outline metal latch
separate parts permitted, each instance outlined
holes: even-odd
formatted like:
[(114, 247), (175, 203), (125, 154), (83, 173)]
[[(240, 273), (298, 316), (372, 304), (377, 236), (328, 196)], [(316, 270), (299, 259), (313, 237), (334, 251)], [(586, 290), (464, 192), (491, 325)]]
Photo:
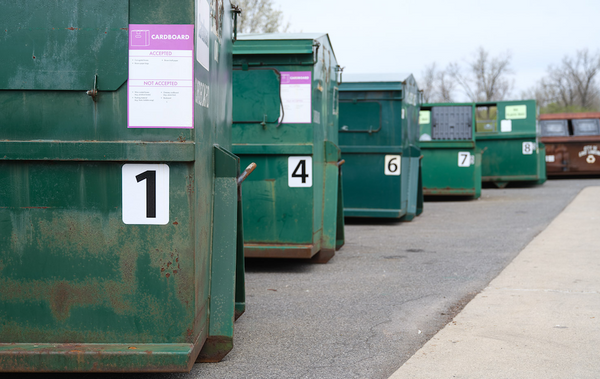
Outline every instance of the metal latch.
[(97, 75), (98, 74), (94, 75), (94, 80), (93, 89), (86, 92), (87, 95), (91, 96), (94, 102), (98, 101), (97, 100), (98, 91), (97, 88)]

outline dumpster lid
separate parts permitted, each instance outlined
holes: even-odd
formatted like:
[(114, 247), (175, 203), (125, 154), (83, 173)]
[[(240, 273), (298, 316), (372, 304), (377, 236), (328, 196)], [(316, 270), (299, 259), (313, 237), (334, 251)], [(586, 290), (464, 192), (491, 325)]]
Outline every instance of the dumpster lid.
[(407, 79), (413, 75), (410, 73), (357, 73), (355, 74), (349, 73), (343, 75), (343, 82), (354, 82), (358, 83), (373, 82), (403, 82)]
[(335, 59), (335, 53), (332, 47), (331, 42), (327, 33), (244, 33), (238, 35), (236, 43), (233, 46), (233, 54), (312, 54), (314, 41), (317, 41), (322, 44), (326, 44), (328, 49), (330, 49)]
[(306, 40), (310, 39), (314, 40), (322, 37), (327, 36), (327, 33), (242, 33), (237, 36), (237, 40)]
[(541, 114), (539, 117), (540, 120), (550, 120), (573, 119), (591, 119), (595, 118), (600, 119), (600, 112), (582, 112), (578, 113), (568, 113), (546, 114)]
[(371, 73), (367, 74), (344, 74), (342, 78), (342, 83), (339, 88), (340, 91), (390, 91), (402, 90), (405, 84), (409, 87), (417, 87), (417, 83), (412, 74), (408, 73)]

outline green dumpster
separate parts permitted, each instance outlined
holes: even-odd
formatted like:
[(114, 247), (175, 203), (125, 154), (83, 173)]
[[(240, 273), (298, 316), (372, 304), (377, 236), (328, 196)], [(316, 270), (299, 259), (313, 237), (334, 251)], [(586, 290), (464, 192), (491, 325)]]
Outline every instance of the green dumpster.
[(418, 121), (419, 111), (417, 83), (412, 75), (392, 74), (357, 74), (343, 76), (343, 82), (340, 86), (340, 145), (342, 152), (342, 157), (346, 162), (343, 167), (344, 213), (345, 217), (374, 217), (397, 218), (409, 221), (422, 212), (423, 196), (421, 182), (419, 135)]
[(343, 244), (343, 215), (341, 206), (340, 151), (337, 145), (338, 105), (338, 90), (337, 77), (339, 69), (328, 35), (302, 33), (298, 34), (255, 34), (239, 35), (233, 51), (233, 122), (232, 137), (234, 153), (239, 156), (243, 165), (256, 161), (258, 170), (243, 184), (245, 257), (290, 258), (309, 258), (316, 262), (327, 262)]
[(422, 104), (419, 119), (420, 129), (420, 146), (423, 157), (422, 164), (423, 191), (424, 195), (446, 195), (469, 196), (475, 198), (479, 198), (481, 194), (481, 151), (476, 147), (475, 138), (474, 107), (472, 103), (440, 104)]
[(232, 347), (234, 317), (244, 311), (243, 268), (235, 263), (241, 261), (238, 189), (239, 159), (230, 152), (232, 15), (231, 6), (220, 1), (194, 0), (135, 1), (97, 0), (93, 2), (29, 0), (3, 3), (0, 18), (4, 32), (0, 57), (0, 372), (62, 372), (188, 372), (196, 360), (219, 361)]
[(541, 184), (546, 181), (545, 162), (545, 146), (539, 142), (540, 134), (537, 125), (537, 109), (535, 100), (523, 100), (521, 101), (504, 101), (476, 103), (475, 116), (476, 144), (482, 151), (482, 182), (490, 182), (499, 187), (505, 187), (509, 182), (522, 181)]

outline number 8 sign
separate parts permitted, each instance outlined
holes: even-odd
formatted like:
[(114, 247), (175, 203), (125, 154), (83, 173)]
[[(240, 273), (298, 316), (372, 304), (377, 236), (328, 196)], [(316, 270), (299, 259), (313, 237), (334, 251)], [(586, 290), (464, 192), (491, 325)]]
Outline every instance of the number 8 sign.
[(122, 219), (125, 224), (152, 225), (166, 225), (169, 221), (169, 167), (165, 164), (125, 164), (122, 168)]
[(522, 154), (525, 155), (532, 155), (534, 150), (535, 150), (535, 144), (532, 142), (523, 142), (522, 145)]

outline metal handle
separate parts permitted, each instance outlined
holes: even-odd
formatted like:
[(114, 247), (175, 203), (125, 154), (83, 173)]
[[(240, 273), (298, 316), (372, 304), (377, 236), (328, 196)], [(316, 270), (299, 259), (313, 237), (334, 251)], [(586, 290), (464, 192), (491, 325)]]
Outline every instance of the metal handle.
[(370, 134), (377, 133), (382, 130), (382, 124), (380, 119), (380, 124), (378, 129), (373, 130), (373, 127), (371, 126), (370, 125), (368, 130), (352, 130), (344, 129), (344, 127), (342, 127), (339, 131), (339, 132), (344, 133), (366, 133)]
[(341, 160), (337, 162), (337, 166), (339, 167), (342, 166), (345, 162), (344, 158), (343, 160), (342, 158)]
[(244, 180), (252, 173), (257, 166), (256, 163), (252, 162), (251, 164), (247, 166), (247, 167), (237, 178), (237, 184), (240, 185), (241, 185)]
[(234, 36), (232, 42), (232, 43), (236, 43), (234, 42), (237, 41), (237, 22), (238, 14), (239, 16), (242, 12), (242, 10), (239, 6), (232, 4), (231, 5), (231, 9), (234, 20)]

